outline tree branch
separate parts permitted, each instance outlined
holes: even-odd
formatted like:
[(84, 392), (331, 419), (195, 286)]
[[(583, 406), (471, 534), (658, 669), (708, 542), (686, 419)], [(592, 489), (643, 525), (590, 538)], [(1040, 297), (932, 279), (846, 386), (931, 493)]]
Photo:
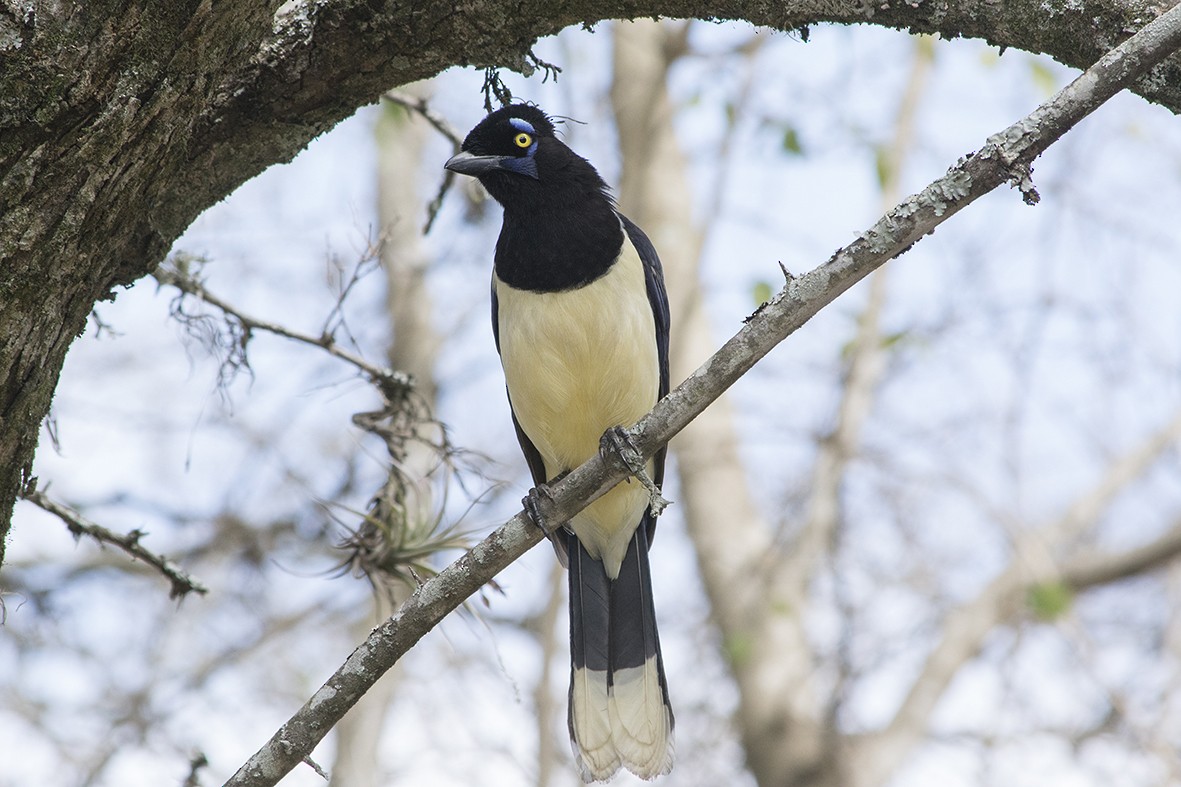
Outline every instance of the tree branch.
[(1123, 491), (1132, 480), (1142, 475), (1164, 450), (1181, 439), (1181, 410), (1163, 426), (1136, 448), (1111, 464), (1102, 479), (1072, 505), (1044, 536), (1041, 543), (1059, 543), (1078, 536), (1087, 524), (1094, 521), (1102, 510), (1106, 509), (1118, 494)]
[[(636, 447), (647, 458), (685, 426), (777, 344), (860, 279), (931, 232), (952, 215), (1006, 181), (1014, 182), (1029, 200), (1033, 192), (1029, 179), (1031, 161), (1084, 117), (1181, 45), (1181, 9), (1178, 5), (1104, 56), (1091, 68), (1024, 119), (988, 139), (980, 151), (965, 158), (921, 192), (905, 200), (860, 237), (813, 271), (789, 282), (783, 291), (753, 314), (735, 336), (628, 431)], [(313, 750), (326, 733), (376, 680), (447, 614), (542, 538), (542, 531), (522, 511), (416, 591), (396, 613), (377, 627), (310, 699), (228, 781), (225, 787), (258, 787), (275, 784)], [(551, 503), (544, 512), (547, 522), (563, 523), (628, 474), (620, 460), (599, 455), (592, 458), (552, 487)]]
[(399, 371), (374, 364), (340, 346), (333, 335), (327, 330), (318, 337), (296, 331), (285, 326), (248, 315), (207, 289), (202, 281), (179, 264), (165, 264), (154, 270), (153, 275), (159, 284), (176, 288), (184, 295), (190, 295), (216, 308), (237, 323), (241, 330), (241, 335), (238, 340), (243, 350), (253, 331), (261, 331), (325, 350), (331, 355), (353, 366), (367, 376), (369, 380), (392, 400), (400, 399), (400, 394), (414, 388), (414, 382), (411, 376)]
[(109, 544), (121, 549), (129, 555), (155, 568), (171, 583), (170, 598), (182, 598), (191, 591), (203, 595), (208, 592), (208, 588), (185, 572), (168, 558), (149, 551), (139, 543), (145, 532), (137, 529), (121, 535), (88, 520), (72, 509), (51, 499), (41, 491), (31, 490), (22, 494), (23, 498), (61, 519), (76, 539), (89, 535), (101, 544)]
[(1058, 571), (1061, 582), (1075, 592), (1140, 575), (1156, 569), (1181, 555), (1181, 522), (1153, 541), (1138, 547), (1116, 553), (1104, 552), (1084, 553), (1062, 564)]
[[(414, 95), (403, 90), (388, 90), (381, 97), (389, 102), (421, 116), (437, 131), (451, 143), (455, 152), (458, 152), (463, 141), (463, 135), (450, 124), (447, 119), (431, 108), (425, 96)], [(423, 235), (429, 234), (447, 193), (454, 181), (454, 171), (445, 170), (436, 194), (427, 206), (427, 219), (422, 230)]]
[(462, 144), (464, 135), (453, 127), (451, 123), (442, 115), (430, 107), (427, 97), (409, 94), (403, 90), (392, 89), (387, 91), (382, 95), (383, 99), (420, 115), (443, 136), (451, 143), (457, 152)]

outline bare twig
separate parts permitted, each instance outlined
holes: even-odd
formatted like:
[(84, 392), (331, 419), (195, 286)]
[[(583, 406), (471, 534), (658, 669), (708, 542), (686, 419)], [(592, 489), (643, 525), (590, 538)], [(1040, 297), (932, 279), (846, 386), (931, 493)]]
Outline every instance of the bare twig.
[(351, 271), (346, 275), (346, 264), (334, 255), (330, 259), (334, 276), (331, 286), (337, 289), (335, 301), (332, 308), (325, 317), (320, 332), (322, 337), (328, 337), (334, 341), (338, 332), (344, 330), (347, 339), (357, 344), (348, 324), (344, 308), (344, 304), (355, 287), (369, 272), (377, 267), (379, 262), (379, 245), (371, 242), (366, 249), (352, 265)]
[(181, 787), (200, 787), (199, 771), (208, 766), (209, 762), (206, 756), (203, 752), (197, 751), (191, 756), (189, 764), (190, 768), (189, 772)]
[(450, 141), (456, 151), (461, 147), (463, 135), (454, 128), (446, 118), (431, 108), (427, 99), (423, 97), (415, 96), (395, 89), (385, 92), (382, 97), (386, 100), (403, 107), (420, 115), (438, 131)]
[(325, 771), (316, 761), (312, 759), (310, 755), (306, 755), (302, 758), (302, 762), (307, 765), (318, 775), (326, 781), (329, 781), (329, 776)]
[(247, 342), (252, 332), (261, 331), (320, 348), (360, 370), (392, 400), (396, 401), (413, 386), (413, 379), (407, 374), (374, 364), (340, 346), (333, 335), (327, 331), (318, 336), (300, 333), (279, 324), (251, 316), (209, 291), (201, 281), (175, 263), (162, 265), (152, 274), (159, 284), (176, 288), (184, 295), (193, 296), (221, 311), (241, 327), (243, 343)]
[(171, 583), (170, 598), (182, 598), (191, 591), (203, 595), (209, 591), (202, 583), (190, 576), (168, 558), (149, 551), (139, 543), (145, 532), (136, 529), (124, 534), (119, 534), (84, 518), (78, 512), (51, 499), (41, 491), (33, 489), (23, 493), (23, 498), (61, 519), (76, 539), (87, 535), (102, 544), (109, 544), (157, 569)]
[[(383, 94), (384, 99), (418, 114), (422, 117), (451, 143), (454, 152), (459, 152), (464, 137), (441, 115), (431, 109), (426, 98), (412, 95), (396, 90), (390, 90)], [(430, 232), (446, 194), (454, 182), (454, 172), (444, 169), (441, 182), (435, 196), (427, 206), (427, 219), (422, 231), (424, 235)]]
[[(1028, 191), (1031, 161), (1087, 115), (1181, 45), (1181, 5), (1160, 16), (1111, 52), (1027, 117), (988, 140), (980, 151), (961, 160), (943, 177), (896, 207), (863, 235), (819, 267), (793, 280), (703, 365), (628, 431), (643, 456), (651, 456), (768, 352), (844, 291), (888, 260), (901, 253), (976, 199), (1010, 180)], [(226, 787), (259, 787), (275, 784), (311, 751), (351, 706), (414, 644), (480, 587), (542, 539), (542, 532), (522, 511), (435, 577), (421, 586), (392, 617), (379, 625), (312, 697), (227, 781)], [(597, 455), (552, 486), (547, 521), (564, 522), (630, 473), (624, 462)]]

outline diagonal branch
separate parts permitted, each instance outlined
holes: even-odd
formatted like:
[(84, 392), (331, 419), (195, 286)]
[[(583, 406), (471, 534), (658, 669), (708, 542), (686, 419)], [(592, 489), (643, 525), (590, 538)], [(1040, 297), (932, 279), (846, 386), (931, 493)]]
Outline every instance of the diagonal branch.
[(92, 537), (101, 544), (109, 544), (121, 549), (129, 555), (157, 569), (171, 583), (170, 598), (182, 598), (191, 591), (203, 595), (209, 591), (203, 584), (186, 573), (172, 561), (162, 555), (157, 555), (139, 544), (144, 532), (136, 529), (122, 535), (86, 519), (72, 509), (53, 500), (41, 491), (33, 490), (24, 493), (23, 498), (61, 519), (75, 538), (79, 539), (84, 535)]
[(382, 98), (392, 103), (419, 114), (432, 126), (451, 143), (457, 153), (463, 141), (463, 134), (454, 128), (446, 118), (431, 107), (428, 98), (408, 92), (404, 90), (392, 89), (383, 93)]
[[(987, 140), (979, 152), (966, 157), (920, 193), (905, 200), (860, 237), (810, 273), (790, 281), (774, 299), (755, 312), (737, 334), (628, 432), (636, 446), (646, 458), (682, 429), (775, 346), (853, 284), (918, 241), (968, 204), (1005, 182), (1012, 181), (1031, 199), (1030, 162), (1076, 123), (1181, 45), (1181, 8), (1169, 10), (1112, 51), (1027, 117)], [(543, 537), (541, 531), (521, 512), (415, 592), (394, 615), (377, 627), (310, 699), (226, 782), (226, 787), (258, 787), (275, 784), (313, 750), (327, 732), (376, 680), (445, 616)], [(555, 484), (544, 516), (548, 522), (564, 522), (628, 474), (621, 461), (597, 455)]]
[(1181, 522), (1156, 539), (1146, 544), (1117, 553), (1099, 552), (1082, 554), (1062, 564), (1059, 568), (1060, 581), (1073, 591), (1077, 592), (1092, 587), (1117, 581), (1149, 572), (1181, 556)]
[[(404, 90), (390, 89), (381, 96), (386, 101), (418, 114), (450, 142), (455, 152), (459, 152), (464, 136), (454, 128), (448, 120), (431, 107), (427, 98)], [(439, 188), (427, 207), (427, 219), (422, 230), (423, 235), (429, 234), (447, 193), (453, 184), (455, 173), (445, 169)]]
[(1181, 411), (1175, 413), (1171, 420), (1132, 451), (1111, 464), (1107, 473), (1088, 493), (1077, 500), (1052, 527), (1053, 531), (1046, 536), (1043, 543), (1058, 543), (1078, 537), (1088, 523), (1093, 522), (1101, 511), (1107, 508), (1113, 500), (1134, 479), (1140, 477), (1163, 452), (1181, 439)]

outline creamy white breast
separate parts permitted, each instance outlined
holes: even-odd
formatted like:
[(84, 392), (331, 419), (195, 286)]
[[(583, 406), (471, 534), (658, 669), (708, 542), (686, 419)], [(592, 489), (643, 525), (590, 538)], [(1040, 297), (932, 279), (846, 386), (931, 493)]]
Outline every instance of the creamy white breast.
[[(496, 279), (500, 349), (509, 395), (519, 423), (544, 459), (548, 478), (577, 467), (596, 452), (603, 432), (613, 426), (630, 426), (655, 405), (659, 389), (659, 367), (654, 320), (646, 292), (643, 267), (639, 255), (625, 234), (620, 256), (607, 273), (582, 288), (554, 293), (538, 293), (515, 289)], [(595, 502), (571, 523), (590, 554), (604, 560), (610, 576), (616, 576), (628, 541), (647, 504), (647, 493), (631, 478)]]

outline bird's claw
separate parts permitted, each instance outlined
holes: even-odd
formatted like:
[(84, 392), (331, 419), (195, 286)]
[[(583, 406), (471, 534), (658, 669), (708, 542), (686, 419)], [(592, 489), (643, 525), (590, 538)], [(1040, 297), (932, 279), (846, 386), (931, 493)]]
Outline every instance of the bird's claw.
[(648, 475), (642, 455), (635, 445), (630, 435), (623, 428), (616, 426), (607, 430), (600, 439), (600, 453), (609, 460), (612, 454), (622, 462), (634, 477), (638, 479), (649, 493), (649, 506), (654, 517), (658, 516), (670, 504), (662, 495), (660, 489)]
[[(527, 515), (540, 530), (549, 538), (553, 538), (555, 534), (565, 523), (552, 524), (554, 504), (552, 493), (548, 483), (541, 483), (530, 490), (522, 502), (523, 507)], [(565, 474), (564, 472), (553, 480), (559, 481)]]

